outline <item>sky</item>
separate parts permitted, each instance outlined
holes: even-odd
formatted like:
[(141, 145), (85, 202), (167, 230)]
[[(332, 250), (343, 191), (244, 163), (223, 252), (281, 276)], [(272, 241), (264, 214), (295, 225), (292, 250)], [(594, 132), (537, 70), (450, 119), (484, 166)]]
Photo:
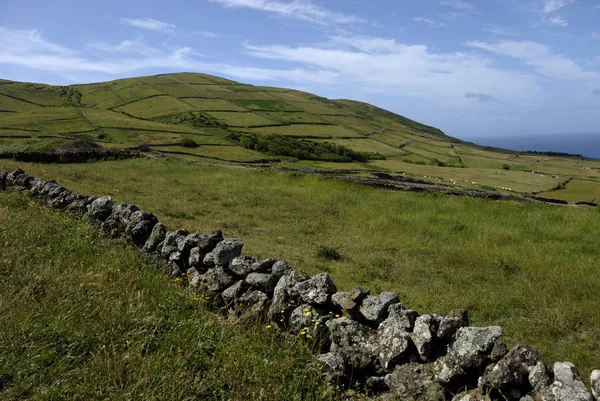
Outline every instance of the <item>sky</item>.
[(247, 83), (299, 89), (330, 98), (343, 98), (364, 101), (438, 128), (450, 135), (463, 139), (511, 135), (600, 132), (600, 0), (187, 0), (68, 1), (64, 0), (0, 0), (0, 79), (64, 85), (105, 81), (128, 77), (187, 71), (208, 73)]

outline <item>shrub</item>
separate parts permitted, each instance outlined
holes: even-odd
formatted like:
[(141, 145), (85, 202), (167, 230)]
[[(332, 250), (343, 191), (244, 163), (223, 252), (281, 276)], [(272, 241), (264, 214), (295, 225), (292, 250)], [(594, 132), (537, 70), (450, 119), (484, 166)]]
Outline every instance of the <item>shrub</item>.
[(197, 142), (194, 140), (190, 138), (182, 138), (179, 140), (179, 144), (184, 147), (189, 148), (195, 148), (199, 146)]
[(503, 164), (502, 167), (503, 170), (510, 170), (510, 166), (507, 164)]
[(321, 259), (328, 260), (333, 260), (337, 261), (341, 259), (341, 254), (334, 248), (326, 246), (318, 246), (316, 252), (317, 257)]

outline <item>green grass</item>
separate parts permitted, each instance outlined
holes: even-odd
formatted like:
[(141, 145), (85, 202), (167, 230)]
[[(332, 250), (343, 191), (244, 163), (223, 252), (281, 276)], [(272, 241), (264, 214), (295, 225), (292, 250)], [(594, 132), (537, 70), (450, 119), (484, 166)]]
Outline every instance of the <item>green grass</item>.
[(539, 193), (541, 194), (539, 195), (554, 198), (566, 200), (570, 202), (585, 201), (589, 202), (600, 203), (600, 182), (596, 182), (592, 181), (575, 179), (566, 184), (565, 188), (559, 190)]
[(269, 119), (276, 122), (285, 123), (323, 123), (327, 122), (327, 121), (317, 116), (302, 112), (260, 112), (260, 115)]
[(192, 104), (200, 110), (207, 111), (245, 111), (245, 109), (234, 104), (228, 101), (221, 99), (213, 99), (191, 98), (185, 98), (184, 100), (188, 103)]
[[(179, 146), (159, 147), (161, 146), (152, 146), (153, 149), (166, 152), (166, 153), (173, 152), (183, 153), (189, 155), (205, 157), (234, 162), (252, 162), (260, 160), (266, 160), (275, 158), (252, 150), (250, 150), (235, 146), (219, 146), (204, 145), (192, 149)], [(194, 160), (196, 159), (187, 157), (186, 160), (196, 161)], [(172, 154), (176, 157), (180, 157), (180, 154)]]
[(165, 115), (176, 114), (194, 110), (194, 108), (174, 98), (166, 96), (160, 96), (137, 101), (115, 109), (117, 111), (122, 111), (135, 117), (142, 118), (151, 118)]
[[(508, 344), (525, 343), (537, 348), (548, 362), (569, 360), (577, 364), (584, 376), (599, 365), (600, 309), (600, 277), (597, 273), (597, 239), (600, 235), (600, 213), (594, 208), (571, 208), (512, 202), (495, 202), (465, 197), (383, 191), (330, 179), (286, 173), (214, 166), (210, 163), (193, 165), (167, 160), (132, 160), (71, 165), (37, 165), (0, 160), (0, 168), (12, 170), (19, 164), (30, 174), (57, 179), (60, 184), (83, 193), (113, 195), (118, 202), (128, 201), (153, 212), (170, 227), (185, 227), (191, 230), (208, 231), (221, 228), (229, 236), (237, 236), (245, 240), (245, 254), (289, 260), (292, 266), (313, 274), (323, 272), (331, 273), (340, 291), (363, 284), (376, 292), (388, 290), (397, 292), (404, 303), (422, 313), (445, 313), (454, 308), (469, 308), (473, 325), (503, 325)], [(334, 247), (342, 256), (339, 261), (323, 261), (315, 256), (318, 246)], [(464, 171), (437, 167), (442, 171)]]
[(400, 155), (405, 153), (400, 149), (368, 139), (329, 139), (324, 141), (337, 144), (359, 152), (368, 152), (379, 153), (385, 156), (396, 155)]
[(327, 138), (344, 137), (358, 137), (358, 134), (342, 127), (331, 125), (313, 125), (303, 124), (301, 125), (278, 126), (272, 127), (250, 128), (239, 129), (239, 131), (256, 134), (270, 134), (303, 137), (322, 137)]
[(144, 261), (134, 249), (99, 235), (99, 229), (82, 220), (32, 204), (22, 195), (0, 193), (0, 317), (0, 400), (28, 399), (33, 400), (208, 400), (243, 399), (272, 400), (337, 399), (322, 378), (309, 343), (297, 343), (294, 338), (275, 334), (260, 323), (251, 321), (238, 322), (228, 321), (207, 310), (201, 300), (193, 297), (179, 284), (158, 272), (152, 263)]
[(227, 125), (231, 126), (244, 127), (249, 126), (270, 125), (275, 124), (275, 122), (256, 114), (247, 112), (208, 112), (206, 113)]

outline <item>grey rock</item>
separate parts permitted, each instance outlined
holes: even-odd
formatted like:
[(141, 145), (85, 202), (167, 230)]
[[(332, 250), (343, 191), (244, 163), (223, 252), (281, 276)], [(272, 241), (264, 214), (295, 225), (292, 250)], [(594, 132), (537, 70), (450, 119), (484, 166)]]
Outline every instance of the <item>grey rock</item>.
[(469, 324), (468, 314), (467, 310), (462, 309), (458, 309), (452, 311), (447, 315), (442, 318), (439, 324), (437, 332), (437, 338), (442, 340), (447, 341), (451, 340), (454, 335), (459, 328), (463, 327), (467, 327)]
[(31, 195), (34, 196), (39, 196), (40, 194), (47, 182), (44, 180), (38, 177), (34, 178), (31, 184), (30, 191)]
[(592, 401), (592, 395), (581, 379), (574, 365), (569, 362), (558, 362), (554, 364), (554, 382), (552, 386), (552, 393), (555, 397), (555, 401)]
[(330, 351), (343, 357), (346, 364), (350, 366), (354, 369), (373, 371), (377, 370), (380, 366), (378, 358), (377, 339), (377, 331), (348, 318), (342, 317), (327, 322), (331, 338), (331, 347)]
[(323, 372), (330, 375), (334, 375), (334, 376), (343, 374), (345, 369), (344, 358), (336, 354), (330, 352), (328, 353), (322, 354), (317, 357), (317, 361), (321, 364)]
[(280, 325), (286, 326), (287, 320), (291, 311), (299, 305), (298, 300), (298, 294), (295, 292), (294, 287), (297, 282), (290, 276), (283, 275), (279, 280), (274, 289), (272, 302), (267, 315), (273, 321)]
[(384, 292), (377, 296), (366, 296), (362, 301), (359, 308), (360, 313), (367, 322), (377, 325), (383, 321), (387, 316), (389, 305), (401, 303), (398, 297), (395, 293), (389, 292)]
[(143, 220), (136, 224), (131, 231), (131, 240), (134, 245), (140, 248), (144, 246), (148, 238), (151, 234), (153, 229), (153, 223), (147, 220)]
[(368, 394), (377, 394), (389, 391), (390, 390), (386, 381), (385, 377), (373, 376), (367, 379), (365, 383), (365, 388)]
[(271, 274), (278, 279), (282, 277), (284, 275), (288, 275), (290, 274), (292, 269), (286, 261), (277, 261), (277, 262), (273, 264), (271, 270)]
[(498, 341), (494, 344), (494, 346), (491, 353), (490, 354), (490, 358), (492, 362), (497, 362), (503, 358), (507, 355), (509, 351), (507, 346), (504, 342)]
[(200, 275), (197, 269), (193, 267), (190, 267), (186, 272), (187, 277), (189, 286), (193, 288), (197, 288), (200, 284)]
[(306, 303), (318, 305), (325, 305), (330, 301), (331, 297), (336, 291), (336, 286), (327, 274), (319, 274), (310, 279), (296, 284), (294, 289)]
[(458, 381), (463, 380), (466, 372), (474, 368), (479, 369), (484, 367), (489, 361), (489, 355), (493, 348), (494, 344), (502, 335), (502, 328), (498, 326), (493, 326), (489, 327), (465, 327), (458, 329), (454, 339), (451, 343), (445, 356), (439, 359), (434, 363), (435, 377), (436, 381), (445, 385)]
[(339, 292), (333, 295), (332, 296), (332, 301), (334, 305), (338, 306), (344, 310), (350, 311), (354, 311), (360, 304), (363, 299), (370, 295), (370, 291), (363, 287), (358, 286), (353, 288), (350, 292)]
[(290, 272), (290, 277), (296, 282), (301, 282), (310, 279), (310, 276), (304, 272), (300, 270), (294, 269)]
[(260, 315), (265, 312), (268, 308), (268, 296), (260, 291), (253, 291), (239, 297), (236, 303), (236, 310), (238, 314), (242, 317), (246, 317)]
[(93, 201), (89, 207), (88, 212), (89, 217), (96, 220), (103, 221), (107, 219), (111, 214), (114, 203), (110, 196), (103, 196)]
[(452, 401), (492, 401), (490, 397), (482, 391), (483, 390), (478, 388), (472, 390), (464, 391), (456, 395), (452, 399)]
[(170, 254), (178, 251), (177, 242), (178, 238), (186, 236), (188, 234), (187, 231), (181, 229), (174, 232), (168, 232), (165, 237), (161, 251), (162, 257), (168, 258)]
[(221, 266), (208, 270), (207, 272), (200, 276), (200, 280), (203, 284), (204, 288), (209, 291), (216, 292), (221, 292), (235, 283), (234, 277), (227, 273), (223, 267)]
[(433, 350), (434, 342), (437, 338), (437, 332), (441, 318), (440, 316), (433, 314), (419, 316), (416, 320), (411, 338), (422, 360), (428, 360)]
[(378, 345), (378, 354), (381, 364), (384, 369), (389, 369), (406, 355), (409, 349), (411, 334), (410, 330), (414, 325), (417, 315), (416, 311), (404, 310), (398, 307), (392, 308), (400, 304), (396, 304), (389, 307), (391, 311), (387, 319), (380, 324), (377, 331)]
[(190, 250), (188, 261), (188, 265), (192, 267), (197, 267), (201, 265), (202, 263), (204, 255), (203, 255), (198, 247), (195, 247)]
[(229, 287), (222, 292), (221, 296), (225, 304), (230, 304), (234, 302), (241, 295), (248, 289), (248, 285), (243, 280), (239, 280), (233, 285)]
[(414, 363), (409, 363), (395, 367), (394, 371), (386, 376), (386, 382), (392, 393), (402, 400), (435, 401), (440, 401), (445, 400), (445, 392), (443, 388), (433, 380), (431, 365), (427, 365)]
[(78, 213), (84, 213), (86, 210), (86, 204), (87, 196), (73, 193), (64, 200), (67, 204), (66, 209)]
[(530, 347), (522, 345), (517, 345), (503, 358), (492, 368), (486, 370), (479, 380), (479, 386), (486, 388), (494, 388), (507, 393), (512, 393), (517, 398), (526, 394), (533, 385), (529, 383), (529, 378), (530, 370), (536, 366), (541, 360), (537, 352)]
[(216, 247), (218, 243), (224, 240), (221, 230), (217, 230), (210, 234), (201, 234), (197, 245), (200, 249), (202, 254), (206, 254), (212, 251)]
[(203, 261), (202, 261), (204, 265), (208, 267), (212, 267), (215, 266), (214, 257), (215, 256), (211, 253), (209, 253), (204, 256)]
[(591, 372), (590, 380), (593, 396), (595, 400), (600, 401), (600, 370), (595, 370)]
[(551, 385), (552, 381), (553, 374), (543, 361), (540, 360), (535, 363), (535, 365), (527, 368), (529, 369), (528, 379), (529, 383), (533, 389), (537, 392), (543, 392), (543, 390)]
[(243, 242), (236, 238), (228, 238), (218, 243), (215, 248), (212, 252), (210, 252), (213, 256), (213, 261), (216, 266), (227, 266), (232, 260), (240, 255), (243, 247)]
[(1, 171), (0, 172), (0, 187), (4, 188), (6, 185), (6, 178), (8, 174), (8, 172), (3, 170)]
[(169, 255), (168, 264), (170, 266), (172, 275), (178, 275), (182, 274), (187, 271), (187, 267), (185, 264), (183, 255), (179, 252), (175, 251)]
[(144, 245), (144, 249), (148, 252), (154, 252), (157, 248), (159, 243), (163, 242), (166, 236), (167, 231), (165, 227), (162, 223), (157, 223), (152, 229), (151, 233), (150, 233), (149, 237)]
[(289, 319), (289, 329), (296, 334), (310, 338), (320, 342), (326, 340), (329, 334), (326, 322), (330, 320), (330, 316), (324, 315), (322, 311), (308, 304), (304, 304), (291, 311)]
[(189, 234), (186, 236), (179, 237), (176, 239), (178, 251), (184, 253), (182, 254), (188, 255), (191, 249), (197, 246), (199, 238), (198, 232), (193, 234)]
[(267, 272), (266, 268), (265, 270), (255, 269), (254, 265), (258, 262), (258, 258), (251, 256), (238, 256), (231, 261), (229, 265), (229, 269), (238, 276), (243, 277), (251, 273), (265, 273)]
[(278, 281), (276, 277), (270, 274), (264, 273), (249, 273), (245, 280), (247, 284), (253, 288), (261, 291), (267, 294), (273, 294), (274, 289)]

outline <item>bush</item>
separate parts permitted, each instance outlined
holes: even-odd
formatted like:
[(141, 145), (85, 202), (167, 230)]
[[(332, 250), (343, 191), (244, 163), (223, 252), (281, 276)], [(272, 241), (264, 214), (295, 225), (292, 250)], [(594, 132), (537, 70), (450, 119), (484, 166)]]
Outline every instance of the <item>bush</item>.
[(503, 164), (502, 167), (503, 170), (510, 170), (510, 166), (507, 164)]
[(334, 248), (326, 246), (318, 246), (317, 249), (316, 254), (318, 258), (326, 260), (333, 260), (337, 261), (341, 259), (341, 254)]
[(190, 138), (182, 138), (179, 140), (179, 144), (184, 147), (189, 148), (196, 148), (199, 146), (197, 142), (194, 140)]

